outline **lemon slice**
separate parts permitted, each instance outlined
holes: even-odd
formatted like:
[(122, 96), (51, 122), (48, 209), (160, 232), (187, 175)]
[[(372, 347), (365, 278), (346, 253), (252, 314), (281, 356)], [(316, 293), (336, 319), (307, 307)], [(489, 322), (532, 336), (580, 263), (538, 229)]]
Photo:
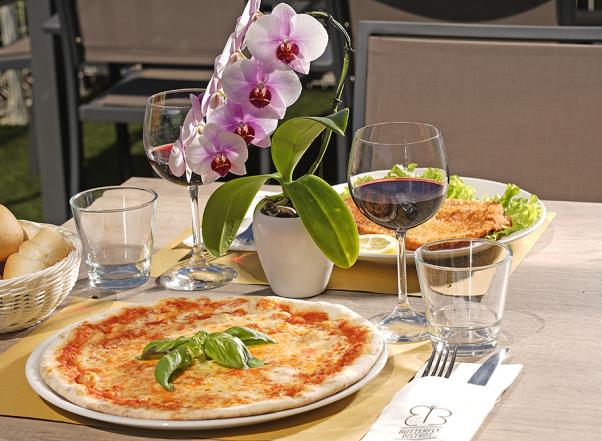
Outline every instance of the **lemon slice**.
[(365, 234), (359, 236), (359, 241), (360, 251), (377, 254), (396, 254), (398, 247), (397, 241), (394, 237), (384, 234)]

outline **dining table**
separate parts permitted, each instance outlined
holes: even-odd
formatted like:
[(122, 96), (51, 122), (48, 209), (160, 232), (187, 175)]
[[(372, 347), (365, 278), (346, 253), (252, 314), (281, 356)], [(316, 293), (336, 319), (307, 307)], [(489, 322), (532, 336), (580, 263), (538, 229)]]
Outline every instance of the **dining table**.
[[(502, 325), (501, 343), (510, 347), (509, 362), (523, 365), (521, 373), (513, 384), (503, 395), (474, 438), (479, 441), (508, 440), (602, 440), (599, 416), (602, 410), (602, 355), (599, 348), (602, 331), (602, 203), (544, 201), (548, 211), (557, 215), (510, 278), (505, 316)], [(110, 425), (90, 426), (2, 416), (0, 420), (0, 441), (32, 441), (36, 440), (77, 441), (90, 439), (111, 441), (157, 439), (203, 439), (203, 431), (169, 431), (140, 429)], [(186, 188), (155, 178), (136, 178), (128, 179), (123, 185), (144, 187), (155, 190), (158, 195), (154, 249), (161, 249), (190, 225), (190, 207)], [(132, 302), (146, 301), (166, 296), (199, 296), (199, 292), (178, 292), (165, 290), (154, 278), (141, 287), (127, 291), (111, 292), (100, 291), (90, 287), (86, 278), (86, 270), (82, 264), (80, 278), (70, 296)], [(344, 305), (366, 317), (392, 309), (396, 302), (396, 296), (388, 294), (328, 290), (308, 301), (326, 301)], [(231, 284), (210, 291), (216, 295), (273, 295), (268, 286)], [(32, 330), (0, 334), (0, 353), (6, 351)], [(199, 187), (199, 201), (201, 210), (219, 183)], [(414, 296), (412, 303), (420, 309), (423, 300)], [(72, 219), (65, 223), (65, 227), (76, 231)], [(266, 190), (276, 190), (275, 186), (266, 186)]]

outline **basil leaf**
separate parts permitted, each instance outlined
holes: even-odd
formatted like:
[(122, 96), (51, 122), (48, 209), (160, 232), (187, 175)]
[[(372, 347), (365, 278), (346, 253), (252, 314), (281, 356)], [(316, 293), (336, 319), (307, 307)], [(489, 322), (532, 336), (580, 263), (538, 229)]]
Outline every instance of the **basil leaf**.
[(263, 365), (261, 361), (252, 356), (242, 341), (238, 338), (226, 333), (213, 333), (208, 335), (204, 342), (203, 349), (206, 355), (218, 363), (224, 366), (233, 368), (244, 369), (252, 367), (257, 367)]
[(205, 354), (203, 350), (203, 345), (205, 340), (209, 333), (205, 331), (198, 331), (194, 336), (190, 338), (190, 341), (185, 345), (189, 350), (194, 358), (202, 358), (203, 360), (206, 358)]
[(251, 357), (248, 361), (249, 368), (254, 368), (263, 366), (265, 363), (261, 360), (252, 356)]
[(178, 370), (182, 370), (188, 367), (193, 363), (194, 359), (186, 346), (183, 346), (175, 349), (161, 358), (155, 367), (154, 375), (157, 382), (164, 388), (169, 391), (173, 391), (174, 387), (170, 380), (171, 376)]
[(163, 355), (176, 348), (188, 342), (189, 338), (182, 336), (175, 339), (164, 339), (156, 340), (152, 341), (145, 346), (139, 358), (140, 359), (145, 360), (157, 357)]
[(259, 331), (250, 328), (244, 327), (232, 327), (225, 330), (224, 333), (237, 337), (247, 346), (270, 343), (276, 343), (269, 336)]

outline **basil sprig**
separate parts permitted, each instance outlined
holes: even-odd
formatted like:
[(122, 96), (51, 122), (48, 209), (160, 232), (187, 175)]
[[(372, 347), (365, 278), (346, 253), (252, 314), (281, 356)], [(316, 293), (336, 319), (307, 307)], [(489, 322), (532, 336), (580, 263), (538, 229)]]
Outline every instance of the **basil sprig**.
[(191, 366), (195, 360), (203, 361), (208, 360), (213, 360), (226, 367), (241, 369), (253, 368), (263, 366), (264, 362), (253, 356), (245, 346), (250, 345), (275, 343), (270, 337), (263, 333), (246, 327), (231, 327), (223, 332), (209, 333), (203, 330), (198, 332), (189, 338), (182, 336), (172, 340), (166, 339), (156, 340), (147, 344), (138, 358), (144, 360), (161, 357), (155, 368), (154, 375), (157, 382), (168, 391), (173, 391), (174, 387), (171, 380), (173, 376)]

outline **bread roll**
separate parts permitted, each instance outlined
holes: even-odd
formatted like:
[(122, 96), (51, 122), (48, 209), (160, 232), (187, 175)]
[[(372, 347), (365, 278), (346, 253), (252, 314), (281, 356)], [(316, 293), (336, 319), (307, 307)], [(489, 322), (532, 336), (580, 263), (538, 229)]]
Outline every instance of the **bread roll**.
[(46, 247), (38, 244), (32, 240), (28, 240), (23, 242), (19, 249), (18, 254), (19, 254), (31, 260), (37, 260), (43, 262), (47, 267), (53, 265), (62, 259), (57, 252)]
[(16, 253), (23, 241), (23, 229), (13, 214), (4, 206), (0, 204), (0, 262), (5, 262), (11, 254)]
[(66, 257), (70, 250), (68, 245), (61, 234), (56, 230), (49, 227), (44, 227), (30, 240), (37, 245), (45, 248), (49, 250), (50, 254), (52, 254), (52, 259), (55, 259), (53, 263), (55, 263)]
[(46, 268), (46, 266), (42, 261), (36, 260), (32, 260), (18, 253), (15, 253), (8, 257), (4, 269), (3, 278), (8, 279), (35, 272)]
[(24, 233), (23, 240), (25, 241), (31, 239), (37, 234), (40, 229), (39, 227), (34, 224), (26, 223), (21, 223), (21, 227), (22, 227)]
[(18, 253), (13, 254), (7, 258), (2, 278), (6, 279), (32, 273), (44, 269), (53, 265), (66, 257), (70, 250), (69, 246), (58, 231), (50, 227), (46, 227), (41, 229), (31, 240), (27, 240), (22, 243), (18, 249)]

